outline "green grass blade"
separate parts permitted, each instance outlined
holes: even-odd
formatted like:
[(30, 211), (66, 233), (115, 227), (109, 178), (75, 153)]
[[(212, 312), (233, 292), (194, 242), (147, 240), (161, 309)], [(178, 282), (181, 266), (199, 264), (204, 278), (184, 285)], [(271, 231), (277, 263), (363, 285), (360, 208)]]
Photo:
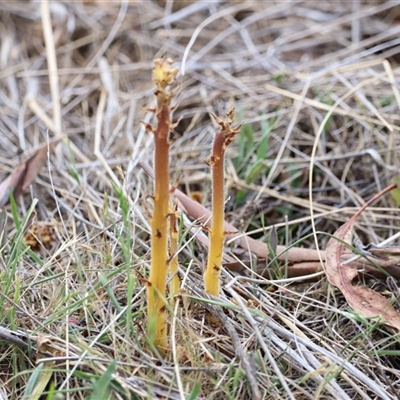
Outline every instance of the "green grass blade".
[(105, 400), (109, 398), (110, 384), (111, 384), (112, 376), (116, 366), (116, 361), (114, 360), (109, 366), (105, 372), (97, 381), (94, 385), (94, 389), (91, 395), (89, 400)]
[(189, 395), (188, 400), (195, 400), (198, 396), (200, 392), (201, 386), (200, 388), (200, 384), (197, 380), (194, 385), (190, 394)]

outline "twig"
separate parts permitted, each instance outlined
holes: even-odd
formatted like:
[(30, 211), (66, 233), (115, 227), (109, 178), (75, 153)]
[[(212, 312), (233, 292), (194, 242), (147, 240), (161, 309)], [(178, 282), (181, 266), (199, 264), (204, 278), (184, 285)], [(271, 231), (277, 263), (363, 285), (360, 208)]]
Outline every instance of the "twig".
[[(258, 383), (256, 379), (256, 374), (252, 367), (246, 354), (243, 348), (238, 335), (234, 327), (227, 317), (224, 313), (221, 307), (214, 306), (204, 301), (203, 305), (213, 316), (223, 324), (231, 338), (233, 346), (248, 380), (253, 394), (253, 399), (260, 400), (263, 398), (260, 391)], [(201, 291), (197, 288), (191, 287), (191, 288), (195, 293), (203, 298), (207, 299), (212, 299), (213, 297), (205, 292)], [(216, 298), (217, 302), (220, 299)]]
[(0, 326), (0, 340), (3, 340), (27, 349), (31, 347), (28, 343), (21, 339), (21, 337), (23, 337), (29, 341), (30, 341), (29, 337), (26, 335), (19, 332), (12, 331), (4, 327)]
[(237, 294), (233, 288), (228, 289), (229, 292), (235, 300), (237, 304), (241, 307), (246, 318), (252, 327), (255, 334), (260, 344), (268, 358), (271, 365), (282, 386), (287, 392), (288, 396), (291, 400), (295, 400), (294, 396), (289, 388), (285, 379), (274, 358), (271, 353), (269, 348), (263, 339), (262, 335), (258, 328), (257, 324), (247, 309), (244, 305), (241, 297)]

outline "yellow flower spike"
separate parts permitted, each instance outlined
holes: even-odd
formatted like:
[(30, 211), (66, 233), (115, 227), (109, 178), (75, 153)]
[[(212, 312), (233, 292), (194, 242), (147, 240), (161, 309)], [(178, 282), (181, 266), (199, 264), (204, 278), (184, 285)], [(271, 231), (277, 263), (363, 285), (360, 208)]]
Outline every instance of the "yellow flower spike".
[(174, 61), (170, 59), (165, 60), (163, 59), (154, 59), (153, 77), (153, 81), (156, 85), (158, 90), (164, 90), (168, 86), (174, 81), (179, 70), (178, 68), (170, 68)]

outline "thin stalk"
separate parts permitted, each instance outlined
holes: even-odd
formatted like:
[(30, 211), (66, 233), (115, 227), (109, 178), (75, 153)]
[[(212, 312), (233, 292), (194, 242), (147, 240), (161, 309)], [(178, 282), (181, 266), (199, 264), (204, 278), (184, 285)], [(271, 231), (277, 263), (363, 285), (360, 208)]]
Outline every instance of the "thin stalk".
[(171, 211), (170, 216), (170, 273), (171, 277), (170, 290), (171, 305), (173, 306), (175, 297), (178, 295), (180, 284), (178, 273), (178, 254), (177, 256), (178, 248), (178, 243), (179, 235), (177, 225), (178, 214), (177, 211), (177, 205), (175, 205)]
[(153, 71), (153, 80), (156, 85), (157, 108), (156, 113), (158, 123), (156, 128), (148, 127), (154, 134), (154, 171), (155, 175), (154, 186), (154, 209), (151, 224), (152, 233), (151, 238), (151, 267), (147, 293), (148, 297), (149, 339), (159, 350), (164, 351), (168, 348), (167, 331), (166, 285), (168, 270), (168, 221), (170, 192), (169, 185), (169, 134), (172, 127), (171, 120), (171, 109), (170, 104), (172, 95), (168, 88), (173, 82), (178, 71), (178, 68), (171, 68), (172, 60), (156, 59)]
[(226, 233), (224, 229), (224, 219), (225, 187), (224, 166), (225, 150), (239, 131), (240, 127), (232, 128), (231, 124), (234, 114), (234, 107), (228, 113), (225, 121), (214, 115), (212, 116), (221, 127), (220, 131), (216, 133), (213, 145), (212, 154), (210, 158), (210, 164), (212, 172), (212, 212), (210, 233), (210, 245), (207, 266), (204, 276), (205, 288), (206, 292), (218, 298), (220, 290), (220, 277), (222, 265), (223, 251), (224, 242)]

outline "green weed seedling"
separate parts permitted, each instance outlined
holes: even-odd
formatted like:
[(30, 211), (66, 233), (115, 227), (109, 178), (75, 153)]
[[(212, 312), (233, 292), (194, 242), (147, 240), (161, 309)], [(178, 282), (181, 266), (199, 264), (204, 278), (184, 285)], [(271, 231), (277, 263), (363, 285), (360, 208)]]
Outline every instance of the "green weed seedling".
[[(273, 160), (267, 160), (267, 155), (269, 147), (270, 134), (276, 125), (276, 119), (270, 120), (263, 119), (261, 123), (261, 135), (259, 139), (257, 139), (252, 125), (248, 124), (243, 125), (238, 136), (238, 142), (237, 155), (233, 161), (236, 172), (239, 178), (243, 180), (248, 184), (255, 182), (264, 174), (268, 174), (269, 169), (272, 164)], [(237, 205), (241, 203), (245, 200), (247, 192), (245, 190), (241, 190), (236, 193), (235, 201)]]
[[(10, 200), (12, 213), (15, 227), (17, 228), (16, 233), (10, 241), (9, 246), (7, 246), (7, 252), (4, 259), (6, 267), (0, 274), (0, 283), (2, 288), (2, 292), (5, 296), (18, 301), (16, 297), (19, 290), (15, 291), (17, 267), (25, 254), (29, 252), (29, 247), (26, 246), (23, 240), (24, 234), (32, 218), (37, 203), (37, 199), (34, 199), (27, 213), (20, 223), (16, 203), (12, 193), (10, 193)], [(5, 310), (4, 304), (5, 298), (0, 296), (0, 309)], [(4, 318), (3, 314), (0, 318)], [(9, 323), (13, 323), (12, 319)]]
[(99, 377), (93, 384), (93, 391), (91, 395), (89, 400), (105, 400), (109, 399), (112, 376), (116, 366), (116, 361), (113, 361), (109, 366), (102, 376)]
[(193, 386), (192, 390), (188, 397), (188, 400), (196, 400), (198, 396), (200, 393), (201, 387), (199, 382), (197, 380)]

